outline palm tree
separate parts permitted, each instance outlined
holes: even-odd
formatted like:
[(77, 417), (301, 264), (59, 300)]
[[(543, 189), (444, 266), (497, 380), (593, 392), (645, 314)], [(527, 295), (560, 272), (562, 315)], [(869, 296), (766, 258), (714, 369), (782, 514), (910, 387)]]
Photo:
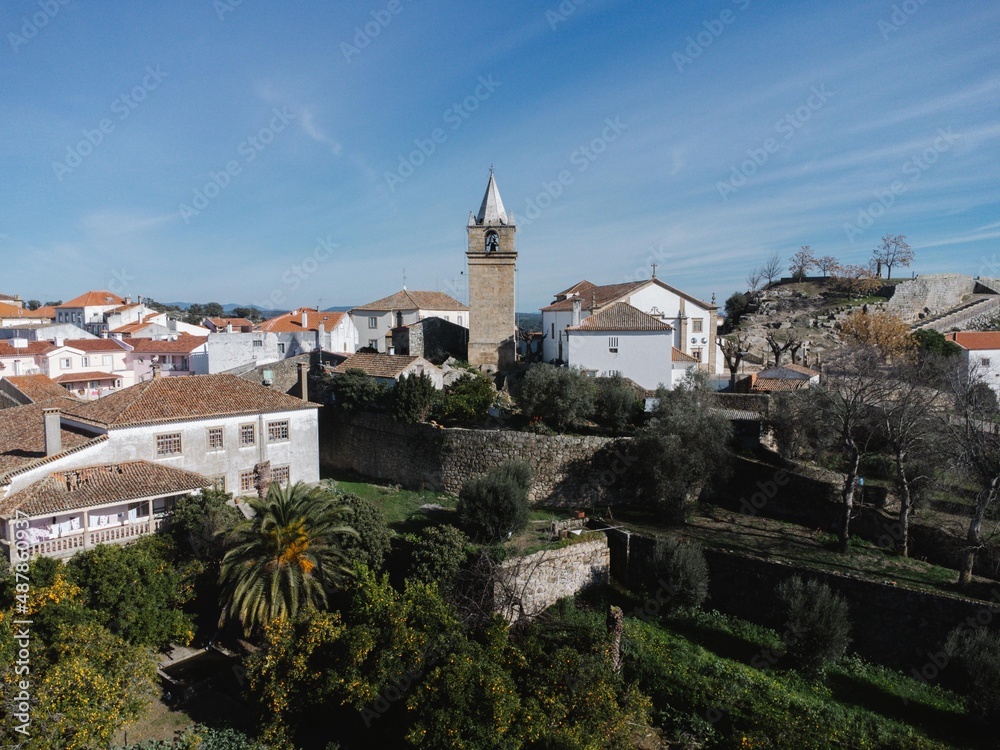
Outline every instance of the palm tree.
[(345, 535), (358, 535), (346, 522), (353, 510), (339, 502), (335, 493), (322, 486), (310, 487), (300, 482), (285, 488), (272, 483), (265, 498), (254, 498), (247, 501), (255, 514), (253, 518), (241, 522), (229, 532), (227, 550), (222, 560), (220, 574), (223, 608), (220, 623), (233, 618), (241, 623), (245, 633), (249, 633), (280, 617), (294, 617), (300, 610), (327, 605), (327, 592), (340, 586), (351, 573), (346, 567), (341, 541)]

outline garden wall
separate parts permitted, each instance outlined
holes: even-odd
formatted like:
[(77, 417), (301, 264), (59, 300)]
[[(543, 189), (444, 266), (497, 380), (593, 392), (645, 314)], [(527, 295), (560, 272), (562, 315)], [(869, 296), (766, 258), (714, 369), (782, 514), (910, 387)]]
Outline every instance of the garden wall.
[(589, 586), (608, 583), (610, 574), (610, 554), (607, 537), (601, 533), (595, 533), (592, 539), (561, 548), (545, 550), (527, 556), (510, 559), (501, 565), (497, 581), (494, 587), (494, 601), (501, 616), (512, 623), (522, 617), (534, 617), (563, 598), (571, 596)]
[[(930, 680), (948, 659), (942, 652), (949, 632), (958, 625), (987, 627), (1000, 633), (1000, 583), (991, 593), (991, 602), (984, 603), (946, 595), (920, 592), (888, 584), (860, 580), (849, 576), (801, 569), (786, 563), (762, 559), (727, 551), (705, 550), (710, 572), (709, 598), (706, 607), (782, 631), (785, 627), (774, 589), (782, 581), (795, 575), (822, 580), (848, 601), (852, 620), (852, 650), (868, 660), (910, 672), (916, 670)], [(651, 567), (655, 538), (615, 529), (607, 531), (610, 550), (611, 576), (629, 586), (645, 585), (652, 592), (659, 587)]]
[(533, 468), (534, 476), (530, 500), (536, 504), (572, 507), (586, 507), (612, 504), (623, 500), (620, 480), (637, 460), (627, 454), (629, 440), (587, 436), (543, 435), (513, 431), (434, 427), (426, 424), (402, 425), (386, 415), (369, 413), (336, 414), (325, 415), (321, 436), (321, 463), (330, 469), (355, 471), (368, 476), (390, 481), (411, 489), (429, 489), (456, 494), (467, 479), (482, 475), (505, 461), (517, 459), (525, 461)]

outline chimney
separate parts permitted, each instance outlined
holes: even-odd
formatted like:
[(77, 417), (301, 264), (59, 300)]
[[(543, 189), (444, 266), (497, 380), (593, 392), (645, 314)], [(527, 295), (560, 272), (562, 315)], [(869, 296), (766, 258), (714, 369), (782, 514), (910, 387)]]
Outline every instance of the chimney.
[(54, 339), (54, 345), (57, 347), (62, 347), (64, 344), (64, 338), (57, 335)]
[(578, 298), (574, 298), (572, 305), (572, 327), (579, 327), (581, 323), (582, 301)]
[(45, 452), (46, 457), (50, 457), (61, 452), (62, 448), (61, 441), (61, 410), (58, 408), (43, 408)]
[(137, 302), (138, 304), (142, 304), (142, 295), (140, 294), (141, 295), (137, 295)]
[(309, 401), (308, 390), (308, 378), (309, 364), (305, 362), (299, 362), (298, 367), (299, 381), (301, 393), (301, 397), (303, 401)]
[(150, 366), (151, 371), (152, 375), (152, 379), (157, 379), (161, 377), (161, 364), (158, 362), (152, 362)]
[(233, 327), (231, 322), (227, 322), (225, 333), (229, 334), (233, 333)]
[(301, 324), (304, 329), (308, 328), (308, 312), (304, 308), (301, 312)]

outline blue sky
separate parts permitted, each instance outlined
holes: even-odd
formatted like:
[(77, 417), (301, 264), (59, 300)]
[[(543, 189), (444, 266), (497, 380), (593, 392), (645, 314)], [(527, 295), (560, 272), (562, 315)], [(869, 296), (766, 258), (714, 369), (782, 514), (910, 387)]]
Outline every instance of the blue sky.
[(580, 278), (608, 284), (648, 276), (652, 261), (665, 281), (706, 299), (744, 288), (748, 269), (776, 251), (786, 258), (803, 244), (848, 262), (863, 262), (884, 233), (905, 234), (918, 255), (911, 271), (1000, 275), (1000, 6), (990, 0), (809, 3), (716, 0), (711, 2), (425, 2), (404, 0), (346, 3), (188, 0), (159, 4), (65, 0), (9, 1), (0, 12), (0, 170), (0, 291), (45, 301), (99, 288), (172, 300), (323, 306), (361, 304), (406, 286), (442, 290), (464, 299), (465, 223), (480, 203), (492, 163), (505, 204), (518, 219), (518, 310), (531, 311)]

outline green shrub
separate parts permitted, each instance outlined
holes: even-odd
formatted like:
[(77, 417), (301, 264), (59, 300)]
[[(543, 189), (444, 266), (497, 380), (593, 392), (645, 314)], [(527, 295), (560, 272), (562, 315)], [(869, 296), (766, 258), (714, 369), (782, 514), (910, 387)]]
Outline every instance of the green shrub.
[(785, 609), (787, 627), (781, 636), (787, 653), (797, 667), (805, 673), (814, 676), (823, 674), (828, 666), (839, 660), (845, 653), (850, 640), (849, 636), (851, 627), (847, 602), (826, 584), (814, 579), (805, 582), (797, 576), (781, 582), (776, 589), (778, 597)]
[(535, 364), (530, 367), (517, 388), (517, 402), (523, 413), (530, 417), (541, 419), (552, 428), (562, 431), (580, 424), (590, 418), (594, 410), (596, 389), (594, 380), (580, 370), (546, 364)]
[(471, 550), (470, 540), (464, 532), (452, 525), (430, 526), (415, 539), (409, 578), (429, 583), (437, 582), (444, 591), (450, 589), (463, 565), (467, 560)]
[(334, 375), (329, 382), (329, 388), (337, 408), (346, 411), (375, 411), (381, 409), (387, 397), (387, 388), (384, 384), (369, 377), (362, 369), (352, 368), (341, 374)]
[(982, 628), (970, 629), (960, 625), (949, 636), (946, 646), (946, 652), (953, 655), (954, 662), (962, 672), (962, 683), (965, 687), (967, 709), (972, 716), (984, 722), (996, 722), (1000, 717), (1000, 635)]
[(396, 385), (390, 392), (391, 413), (395, 419), (405, 424), (410, 424), (426, 420), (432, 408), (439, 398), (439, 394), (430, 377), (422, 372), (401, 376)]
[(703, 547), (696, 541), (681, 542), (675, 538), (657, 538), (653, 559), (653, 566), (658, 586), (666, 585), (669, 598), (667, 602), (668, 609), (685, 608), (700, 609), (708, 595), (709, 571)]
[(357, 532), (358, 536), (344, 534), (341, 545), (347, 561), (362, 563), (375, 572), (382, 570), (386, 558), (391, 550), (391, 539), (392, 535), (378, 506), (369, 499), (360, 497), (354, 494), (337, 492), (338, 500), (351, 509), (350, 526)]
[(642, 405), (634, 389), (629, 386), (621, 375), (615, 375), (611, 377), (596, 379), (596, 390), (595, 407), (593, 417), (595, 422), (604, 429), (614, 433), (620, 433), (632, 426), (642, 413)]
[(441, 410), (442, 417), (446, 419), (464, 421), (482, 421), (488, 416), (488, 410), (493, 404), (496, 397), (496, 392), (492, 383), (489, 378), (479, 373), (470, 373), (465, 375), (446, 387)]
[(486, 542), (496, 542), (506, 538), (509, 533), (517, 533), (527, 526), (529, 511), (528, 495), (531, 484), (531, 468), (521, 461), (508, 461), (483, 476), (466, 481), (462, 486), (457, 507), (459, 517), (476, 538)]
[(234, 505), (230, 505), (232, 494), (215, 489), (204, 489), (199, 495), (186, 495), (178, 500), (171, 517), (170, 532), (181, 555), (216, 562), (220, 561), (223, 553), (223, 532), (230, 530), (243, 516)]

